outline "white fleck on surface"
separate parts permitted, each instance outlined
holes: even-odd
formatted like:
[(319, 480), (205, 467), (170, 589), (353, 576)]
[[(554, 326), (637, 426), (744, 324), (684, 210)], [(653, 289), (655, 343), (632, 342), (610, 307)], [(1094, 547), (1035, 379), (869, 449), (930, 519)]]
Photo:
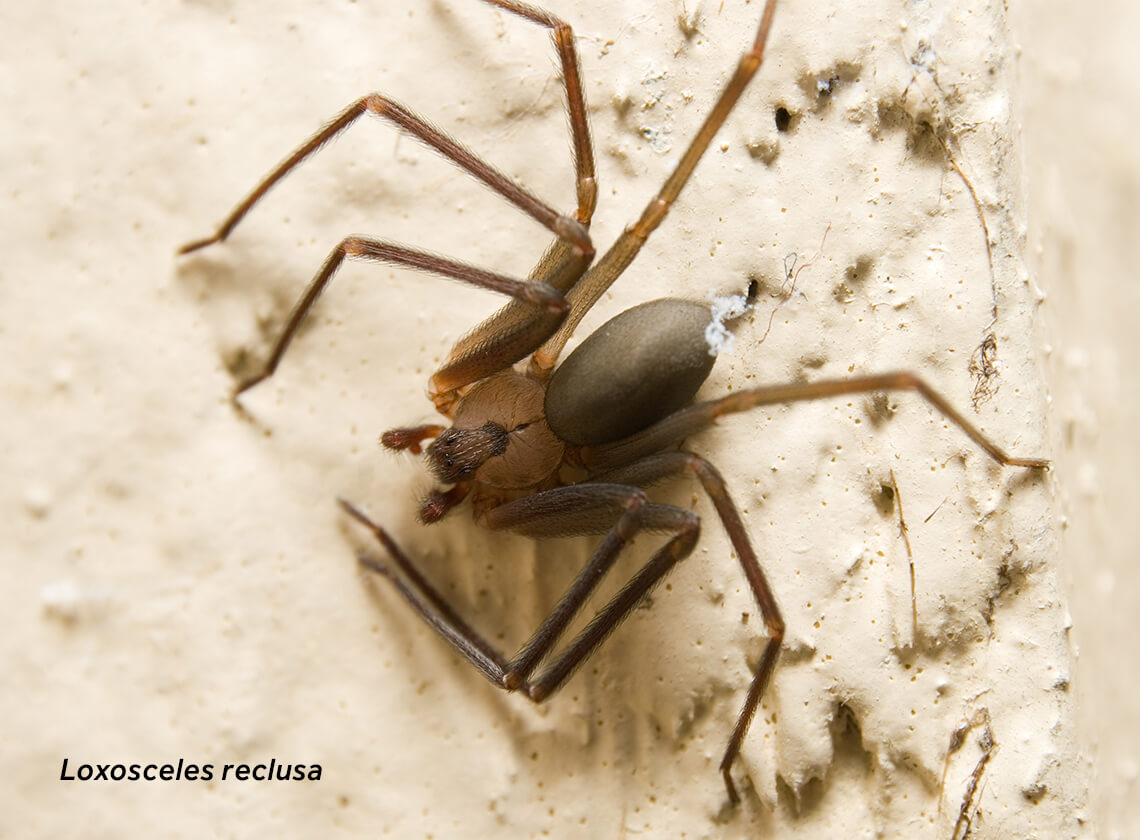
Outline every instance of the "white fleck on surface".
[(67, 620), (75, 620), (79, 614), (79, 609), (84, 600), (83, 595), (73, 580), (63, 580), (47, 584), (42, 587), (40, 593), (40, 598), (46, 612), (53, 614)]
[(705, 340), (709, 347), (709, 355), (731, 354), (734, 344), (734, 337), (725, 322), (733, 320), (744, 314), (749, 308), (746, 297), (740, 294), (723, 296), (710, 294), (709, 298), (710, 302), (711, 320), (705, 331)]

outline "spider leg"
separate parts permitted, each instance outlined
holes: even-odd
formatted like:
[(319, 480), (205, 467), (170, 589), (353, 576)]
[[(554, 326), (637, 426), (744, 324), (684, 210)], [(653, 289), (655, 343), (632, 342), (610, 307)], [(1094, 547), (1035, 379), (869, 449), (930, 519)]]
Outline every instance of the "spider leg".
[(611, 247), (574, 287), (567, 295), (573, 307), (556, 334), (535, 353), (531, 363), (532, 372), (541, 373), (553, 368), (562, 350), (580, 321), (600, 297), (631, 263), (652, 232), (658, 227), (681, 192), (713, 139), (761, 64), (777, 1), (767, 0), (751, 49), (741, 58), (733, 75), (722, 91), (719, 98), (679, 162), (658, 193), (648, 204), (637, 221), (623, 232)]
[(238, 204), (213, 235), (187, 244), (178, 251), (183, 255), (224, 240), (263, 196), (286, 175), (366, 113), (390, 121), (459, 166), (552, 231), (558, 238), (541, 264), (549, 276), (532, 275), (533, 281), (527, 284), (424, 252), (373, 240), (350, 236), (334, 249), (294, 308), (262, 372), (238, 385), (236, 396), (271, 376), (306, 315), (346, 256), (389, 262), (433, 272), (514, 296), (520, 305), (508, 308), (514, 317), (494, 332), (478, 327), (466, 341), (456, 346), (444, 367), (433, 376), (428, 388), (438, 408), (446, 413), (458, 389), (527, 356), (553, 333), (568, 308), (562, 296), (581, 276), (594, 257), (594, 249), (585, 223), (561, 214), (451, 138), (399, 104), (378, 94), (371, 94), (355, 101), (276, 167)]
[[(690, 553), (699, 535), (699, 517), (681, 508), (650, 503), (639, 488), (613, 484), (586, 484), (557, 488), (510, 502), (489, 511), (488, 526), (533, 536), (549, 537), (588, 533), (606, 533), (602, 542), (544, 622), (510, 662), (462, 619), (414, 565), (384, 529), (347, 501), (339, 500), (343, 510), (371, 531), (383, 545), (401, 574), (366, 555), (361, 555), (362, 564), (390, 580), (421, 618), (495, 684), (510, 691), (520, 687), (537, 704), (553, 693), (620, 623), (671, 567)], [(621, 549), (643, 528), (672, 531), (674, 535), (533, 683), (527, 679), (547, 656), (620, 554)]]
[(373, 93), (356, 100), (328, 123), (268, 174), (230, 213), (212, 236), (191, 242), (179, 249), (178, 254), (186, 254), (224, 240), (244, 217), (279, 181), (363, 115), (370, 114), (388, 120), (453, 162), (538, 221), (559, 237), (572, 243), (580, 254), (594, 253), (586, 227), (576, 220), (559, 214), (548, 205), (485, 162), (468, 149), (399, 104), (379, 94)]
[(346, 238), (333, 249), (291, 312), (261, 372), (241, 383), (235, 391), (235, 398), (272, 375), (303, 321), (346, 258), (392, 264), (434, 273), (513, 297), (528, 314), (510, 330), (504, 330), (484, 341), (478, 352), (451, 360), (432, 376), (429, 387), (434, 395), (450, 395), (458, 388), (498, 371), (522, 358), (547, 337), (564, 318), (568, 305), (561, 292), (546, 283), (523, 281), (426, 252), (378, 240), (355, 236)]
[(619, 469), (597, 476), (596, 480), (648, 487), (672, 477), (688, 473), (695, 476), (710, 499), (727, 534), (759, 608), (768, 634), (768, 641), (725, 751), (720, 767), (732, 805), (739, 804), (739, 797), (731, 777), (731, 767), (738, 756), (745, 736), (777, 661), (785, 631), (785, 625), (774, 596), (763, 572), (738, 511), (729, 494), (724, 479), (710, 462), (692, 453), (680, 451), (651, 455)]
[(537, 703), (551, 695), (624, 619), (640, 599), (634, 592), (647, 593), (652, 583), (629, 589), (647, 573), (654, 583), (679, 560), (690, 553), (699, 533), (699, 519), (689, 511), (671, 506), (649, 503), (640, 488), (615, 484), (593, 483), (567, 486), (526, 497), (497, 507), (486, 513), (486, 526), (540, 538), (596, 533), (606, 534), (590, 562), (579, 574), (550, 615), (512, 661), (509, 681), (521, 685), (547, 656), (617, 558), (622, 548), (643, 528), (676, 533), (647, 565), (549, 666), (537, 680), (527, 686), (528, 696)]
[[(357, 558), (362, 567), (389, 580), (405, 600), (419, 616), (491, 681), (501, 686), (504, 674), (508, 666), (507, 661), (445, 603), (422, 577), (418, 578), (427, 589), (422, 596), (421, 591), (409, 585), (389, 567), (364, 552), (359, 552)], [(416, 570), (399, 547), (377, 526), (373, 530), (382, 541), (405, 574)]]
[(567, 107), (574, 151), (577, 191), (577, 220), (586, 226), (590, 223), (597, 201), (597, 187), (592, 146), (584, 96), (582, 91), (580, 70), (572, 27), (546, 10), (513, 0), (483, 0), (489, 4), (550, 29), (560, 61), (567, 98)]
[[(489, 4), (551, 30), (561, 66), (575, 162), (577, 205), (576, 220), (588, 227), (597, 203), (597, 191), (592, 144), (573, 32), (568, 24), (545, 10), (514, 0), (483, 0)], [(502, 334), (515, 332), (526, 327), (535, 313), (516, 301), (512, 301), (479, 324), (455, 344), (448, 357), (447, 366), (462, 366), (480, 360), (487, 344)], [(575, 242), (558, 237), (529, 274), (531, 281), (544, 281), (565, 294), (580, 280), (590, 261), (577, 252)], [(437, 405), (445, 414), (450, 394), (445, 390), (442, 397), (434, 380), (431, 387)], [(508, 363), (512, 363), (523, 357), (517, 356)], [(537, 348), (531, 347), (523, 355)]]
[(528, 693), (532, 700), (540, 702), (557, 690), (596, 649), (628, 616), (674, 566), (690, 554), (699, 536), (700, 520), (696, 515), (684, 509), (668, 505), (650, 504), (646, 506), (647, 518), (652, 516), (652, 521), (645, 521), (642, 526), (656, 529), (666, 527), (679, 530), (638, 572), (554, 660), (529, 687)]
[(903, 371), (875, 375), (768, 386), (738, 391), (716, 400), (699, 403), (680, 410), (642, 431), (615, 443), (586, 447), (580, 450), (581, 462), (594, 473), (632, 463), (677, 443), (711, 425), (721, 416), (766, 405), (812, 400), (851, 394), (888, 391), (914, 391), (958, 427), (998, 464), (1043, 469), (1050, 465), (1047, 459), (1010, 456), (987, 437), (939, 393), (913, 373)]

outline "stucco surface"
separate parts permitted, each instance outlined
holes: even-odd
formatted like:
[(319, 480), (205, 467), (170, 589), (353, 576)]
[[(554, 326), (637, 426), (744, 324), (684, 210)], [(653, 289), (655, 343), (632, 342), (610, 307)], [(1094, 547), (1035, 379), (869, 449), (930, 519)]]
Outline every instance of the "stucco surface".
[[(1052, 837), (1127, 836), (1137, 762), (1127, 677), (1118, 670), (1134, 576), (1126, 514), (1136, 447), (1123, 436), (1137, 401), (1121, 358), (1129, 331), (1121, 256), (1136, 208), (1136, 166), (1123, 150), (1129, 117), (1096, 111), (1104, 155), (1076, 154), (1051, 89), (1078, 101), (1088, 82), (1077, 37), (1057, 39), (1048, 17), (994, 4), (781, 4), (765, 64), (667, 220), (582, 326), (582, 335), (631, 304), (666, 294), (703, 299), (761, 282), (761, 296), (701, 392), (706, 397), (759, 384), (904, 369), (919, 373), (1006, 450), (1056, 460), (1048, 475), (997, 466), (914, 394), (766, 408), (725, 420), (689, 443), (723, 470), (789, 624), (785, 651), (733, 772), (745, 802), (729, 809), (717, 765), (763, 643), (762, 623), (713, 511), (697, 487), (679, 483), (660, 492), (705, 517), (700, 547), (560, 693), (541, 708), (495, 689), (421, 624), (392, 591), (361, 576), (353, 552), (368, 542), (336, 509), (335, 496), (350, 497), (386, 525), (471, 621), (511, 653), (549, 610), (590, 551), (589, 539), (543, 543), (479, 530), (464, 509), (429, 530), (414, 520), (430, 479), (419, 460), (380, 450), (380, 432), (433, 419), (424, 384), (453, 342), (500, 301), (441, 279), (372, 265), (347, 264), (272, 378), (232, 405), (234, 379), (263, 357), (283, 318), (329, 250), (348, 233), (378, 235), (523, 276), (549, 241), (544, 230), (408, 137), (374, 120), (355, 126), (269, 195), (224, 245), (176, 259), (178, 245), (208, 233), (271, 166), (352, 99), (375, 89), (414, 108), (560, 209), (572, 207), (572, 166), (554, 54), (543, 31), (476, 3), (198, 3), (96, 9), (47, 4), (2, 12), (5, 180), (0, 279), (2, 370), (6, 681), (0, 831), (5, 836), (489, 836), (950, 836), (980, 761), (972, 837)], [(602, 187), (593, 239), (605, 247), (653, 196), (755, 32), (759, 3), (577, 2), (552, 9), (575, 25)], [(60, 781), (62, 760), (78, 763), (320, 764), (320, 781)], [(657, 543), (648, 536), (615, 569), (612, 590)], [(950, 753), (953, 733), (986, 709), (994, 747), (977, 727)], [(984, 378), (978, 352), (991, 336), (997, 352)], [(913, 611), (902, 501), (917, 580)], [(776, 130), (777, 106), (792, 113), (789, 131)]]

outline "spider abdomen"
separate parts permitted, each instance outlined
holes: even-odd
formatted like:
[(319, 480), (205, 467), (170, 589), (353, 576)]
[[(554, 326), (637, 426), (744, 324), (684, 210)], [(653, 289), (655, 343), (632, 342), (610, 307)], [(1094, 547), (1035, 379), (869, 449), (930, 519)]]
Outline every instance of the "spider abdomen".
[(561, 439), (574, 445), (592, 445), (615, 441), (638, 432), (690, 402), (716, 362), (704, 335), (712, 317), (707, 304), (678, 299), (658, 299), (628, 309), (604, 324), (563, 361), (550, 379), (545, 400), (546, 419), (552, 431)]

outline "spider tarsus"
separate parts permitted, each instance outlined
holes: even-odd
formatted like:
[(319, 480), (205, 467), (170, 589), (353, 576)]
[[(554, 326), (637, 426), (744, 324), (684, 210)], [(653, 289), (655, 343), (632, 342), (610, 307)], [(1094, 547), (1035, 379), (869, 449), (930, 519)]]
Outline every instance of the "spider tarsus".
[(343, 497), (337, 496), (336, 500), (339, 506), (351, 517), (378, 535), (383, 533), (383, 529), (377, 525), (359, 508), (354, 504)]
[(731, 806), (735, 807), (740, 804), (740, 799), (734, 783), (731, 776), (730, 767), (722, 767), (722, 774), (725, 782), (728, 795)]
[(1011, 458), (1008, 459), (1008, 465), (1045, 470), (1051, 470), (1051, 461), (1047, 459), (1027, 458)]
[[(387, 531), (375, 522), (362, 510), (354, 504), (339, 495), (336, 500), (340, 507), (352, 518), (369, 530), (382, 545), (394, 556), (398, 556), (398, 550)], [(386, 565), (361, 550), (357, 555), (358, 562), (363, 566), (394, 581), (398, 581), (397, 575)]]
[(209, 237), (193, 241), (182, 246), (175, 252), (180, 256), (185, 255), (199, 250), (222, 241), (223, 237), (219, 233)]

